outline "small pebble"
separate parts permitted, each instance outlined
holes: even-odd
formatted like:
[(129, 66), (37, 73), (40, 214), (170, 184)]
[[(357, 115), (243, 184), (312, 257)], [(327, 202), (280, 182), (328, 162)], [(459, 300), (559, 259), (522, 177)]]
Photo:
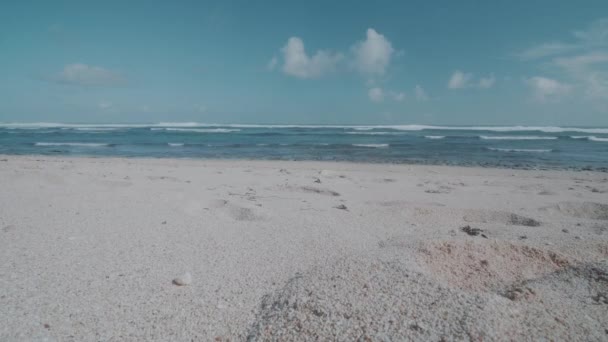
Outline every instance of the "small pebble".
[(192, 277), (190, 273), (188, 271), (181, 276), (174, 279), (173, 280), (173, 284), (180, 286), (184, 286), (189, 285), (192, 283)]
[(340, 204), (340, 205), (334, 207), (334, 208), (342, 210), (346, 210), (348, 209), (344, 204)]
[(567, 229), (562, 229), (562, 232), (565, 233), (569, 233), (569, 230)]

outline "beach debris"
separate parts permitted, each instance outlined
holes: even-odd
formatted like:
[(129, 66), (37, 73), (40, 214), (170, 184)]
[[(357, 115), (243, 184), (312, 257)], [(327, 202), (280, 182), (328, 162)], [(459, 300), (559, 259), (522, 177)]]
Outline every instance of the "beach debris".
[(347, 206), (343, 205), (345, 204), (341, 204), (334, 207), (334, 208), (342, 210), (348, 210)]
[(562, 232), (565, 233), (569, 233), (569, 230), (564, 228), (563, 230), (562, 228)]
[(166, 225), (167, 223), (167, 221), (162, 221), (162, 223), (160, 224)]
[(478, 228), (472, 228), (471, 226), (467, 225), (468, 226), (461, 227), (460, 230), (466, 233), (471, 236), (476, 236), (481, 235), (482, 237), (487, 238), (487, 236), (482, 232), (484, 232), (482, 229)]
[(528, 300), (533, 296), (536, 294), (534, 290), (528, 287), (517, 287), (517, 286), (507, 290), (504, 294), (505, 297), (513, 301), (517, 301), (523, 299)]
[(314, 183), (321, 183), (321, 180), (319, 178), (315, 178)]
[(340, 193), (328, 189), (324, 189), (307, 186), (303, 186), (298, 188), (298, 190), (305, 192), (333, 196), (340, 196)]
[(181, 276), (176, 278), (172, 281), (174, 285), (180, 286), (184, 286), (191, 285), (192, 281), (192, 277), (190, 273), (188, 271)]
[(527, 236), (526, 235), (523, 235), (519, 236), (520, 241), (521, 240), (523, 240), (527, 239)]

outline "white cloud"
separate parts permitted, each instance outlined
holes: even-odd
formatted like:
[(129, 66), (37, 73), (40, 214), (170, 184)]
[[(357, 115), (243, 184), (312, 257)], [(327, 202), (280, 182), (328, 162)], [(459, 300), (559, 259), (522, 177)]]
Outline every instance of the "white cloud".
[(395, 101), (400, 102), (404, 100), (406, 96), (407, 95), (403, 92), (391, 92), (391, 96)]
[(281, 49), (284, 59), (283, 72), (292, 76), (305, 79), (312, 78), (318, 78), (335, 69), (336, 64), (342, 59), (342, 54), (333, 54), (326, 51), (318, 50), (311, 58), (307, 54), (302, 39), (295, 37), (288, 38), (286, 45)]
[(98, 103), (98, 107), (103, 110), (111, 108), (114, 105), (110, 102), (106, 101), (101, 101)]
[(416, 85), (415, 90), (414, 89), (416, 100), (423, 102), (429, 100), (429, 97), (424, 89), (420, 85)]
[(448, 81), (447, 87), (450, 89), (461, 89), (473, 87), (484, 89), (492, 88), (496, 81), (495, 77), (492, 73), (487, 77), (482, 77), (478, 79), (480, 80), (475, 80), (472, 73), (467, 73), (459, 70), (455, 70)]
[(377, 87), (375, 87), (368, 90), (368, 96), (372, 102), (382, 102), (384, 99), (384, 92), (381, 88)]
[(528, 60), (537, 59), (549, 56), (556, 55), (569, 52), (578, 49), (578, 46), (574, 44), (569, 44), (558, 42), (553, 42), (549, 43), (546, 43), (533, 47), (527, 49), (523, 51), (516, 54), (516, 57), (523, 60)]
[(551, 100), (558, 100), (563, 95), (569, 93), (572, 87), (570, 85), (562, 83), (556, 80), (549, 78), (539, 76), (535, 76), (524, 80), (526, 84), (530, 87), (533, 93), (534, 98), (540, 102), (545, 102)]
[(60, 83), (84, 86), (114, 86), (122, 84), (126, 81), (124, 77), (120, 73), (96, 66), (91, 66), (84, 64), (77, 63), (75, 64), (70, 64), (65, 66), (63, 70), (50, 80)]
[[(553, 59), (553, 64), (563, 69), (571, 77), (583, 86), (586, 96), (593, 98), (599, 98), (608, 99), (608, 69), (605, 68), (608, 64), (608, 52), (592, 52), (585, 54), (569, 57), (562, 57)], [(596, 67), (602, 65), (605, 67)]]
[(278, 60), (276, 56), (273, 56), (271, 60), (269, 61), (267, 65), (267, 69), (271, 71), (275, 69), (276, 65), (278, 64)]
[(580, 90), (582, 96), (588, 99), (603, 100), (608, 100), (608, 18), (604, 18), (591, 23), (584, 29), (571, 32), (569, 42), (559, 41), (541, 44), (525, 50), (517, 55), (520, 59), (529, 61), (534, 60), (540, 61), (540, 66), (545, 70), (550, 69), (573, 85), (569, 88)]
[(490, 76), (483, 78), (485, 77), (480, 78), (479, 83), (479, 88), (486, 89), (490, 88), (494, 85), (495, 81), (495, 78), (493, 74), (489, 75)]
[(390, 41), (383, 35), (376, 32), (373, 28), (369, 28), (366, 33), (366, 39), (355, 44), (352, 48), (354, 55), (354, 65), (357, 70), (364, 74), (371, 75), (384, 75), (390, 63), (394, 50)]
[(465, 73), (459, 70), (456, 70), (452, 75), (449, 80), (448, 83), (448, 88), (451, 89), (460, 89), (468, 87), (470, 82), (472, 78), (472, 74), (468, 73)]
[(531, 60), (554, 56), (564, 55), (570, 53), (575, 53), (608, 46), (608, 18), (603, 18), (592, 23), (584, 30), (578, 30), (571, 33), (572, 38), (570, 42), (555, 41), (547, 43), (543, 43), (529, 48), (515, 54), (515, 56), (523, 60)]

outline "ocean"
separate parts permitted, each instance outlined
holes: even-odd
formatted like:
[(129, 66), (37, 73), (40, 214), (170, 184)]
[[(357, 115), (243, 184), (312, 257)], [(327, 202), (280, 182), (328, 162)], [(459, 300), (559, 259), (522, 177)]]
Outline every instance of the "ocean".
[(568, 169), (608, 171), (608, 128), (504, 126), (435, 126), (413, 125), (372, 126), (304, 125), (231, 125), (188, 123), (124, 124), (0, 123), (0, 154), (19, 155), (35, 155), (174, 158), (297, 160), (351, 161), (358, 162), (435, 164), (518, 168), (525, 169)]

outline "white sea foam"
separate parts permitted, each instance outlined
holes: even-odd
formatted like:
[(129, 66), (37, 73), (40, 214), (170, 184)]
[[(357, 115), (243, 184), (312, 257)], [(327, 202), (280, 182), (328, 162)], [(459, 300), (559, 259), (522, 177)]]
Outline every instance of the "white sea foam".
[(443, 139), (446, 137), (444, 136), (425, 136), (426, 139)]
[(152, 128), (150, 129), (154, 131), (161, 130), (168, 131), (185, 132), (206, 133), (224, 133), (237, 132), (242, 130), (240, 129), (236, 129), (216, 128)]
[(361, 147), (378, 148), (384, 148), (389, 146), (389, 144), (352, 144), (352, 146)]
[(593, 136), (571, 136), (569, 137), (573, 139), (584, 140), (582, 139), (586, 140), (600, 142), (608, 142), (608, 138), (604, 138)]
[(7, 128), (32, 128), (30, 129), (43, 128), (72, 127), (108, 127), (129, 128), (152, 127), (219, 127), (244, 128), (332, 128), (360, 130), (387, 129), (406, 131), (435, 130), (462, 130), (485, 131), (507, 132), (530, 131), (537, 131), (549, 133), (572, 132), (577, 132), (593, 134), (608, 134), (608, 128), (592, 128), (570, 127), (544, 126), (444, 126), (422, 125), (303, 125), (291, 124), (287, 125), (277, 124), (221, 124), (190, 122), (171, 122), (149, 123), (127, 124), (109, 123), (103, 124), (77, 124), (57, 123), (39, 122), (37, 123), (0, 123), (0, 127)]
[(184, 146), (184, 143), (169, 143), (167, 144), (171, 147), (180, 147)]
[(99, 131), (99, 132), (114, 131), (123, 129), (125, 128), (117, 127), (76, 127), (70, 128), (72, 127), (67, 127), (68, 129), (72, 129), (78, 131), (94, 132)]
[(400, 132), (384, 132), (380, 131), (382, 132), (346, 132), (346, 134), (357, 135), (401, 135), (405, 133)]
[(518, 149), (498, 148), (494, 148), (488, 147), (488, 149), (493, 151), (508, 152), (519, 152), (538, 153), (543, 153), (552, 152), (552, 149)]
[(37, 142), (33, 145), (38, 146), (64, 146), (85, 147), (103, 147), (108, 146), (111, 144), (105, 143), (78, 143), (58, 142)]
[(567, 127), (543, 126), (443, 126), (421, 125), (301, 125), (293, 124), (289, 125), (273, 124), (264, 125), (262, 124), (215, 124), (192, 122), (172, 122), (125, 124), (112, 123), (100, 124), (76, 124), (58, 123), (39, 122), (35, 123), (0, 123), (0, 127), (11, 128), (30, 128), (69, 127), (121, 127), (126, 128), (149, 127), (225, 127), (248, 128), (338, 128), (360, 130), (383, 129), (408, 130), (414, 131), (423, 130), (481, 130), (507, 132), (510, 131), (531, 131), (554, 132), (568, 132), (566, 131), (593, 133), (608, 133), (608, 128), (589, 128)]
[(483, 136), (483, 135), (479, 137), (484, 140), (554, 140), (558, 138), (559, 137), (547, 136)]

